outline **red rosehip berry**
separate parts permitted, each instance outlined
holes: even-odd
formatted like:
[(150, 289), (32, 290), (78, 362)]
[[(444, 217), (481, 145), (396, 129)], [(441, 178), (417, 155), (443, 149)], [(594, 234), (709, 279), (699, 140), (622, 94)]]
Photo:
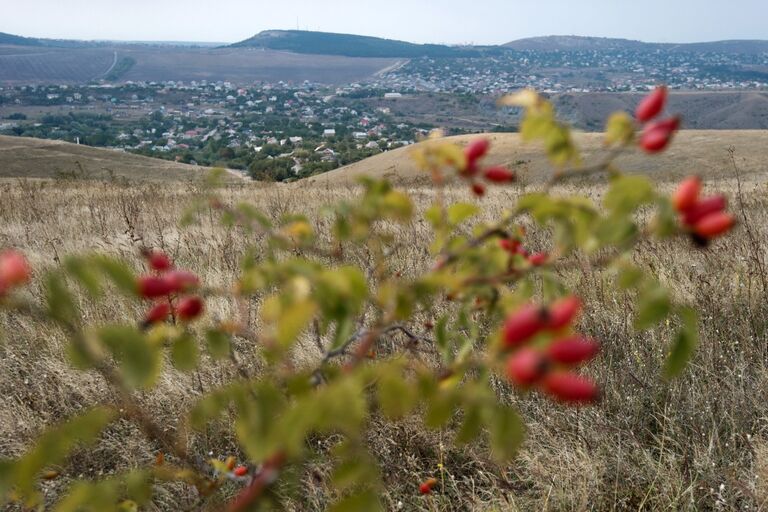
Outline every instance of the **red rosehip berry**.
[(653, 92), (648, 95), (641, 101), (636, 110), (636, 119), (642, 123), (645, 123), (651, 120), (660, 114), (666, 104), (668, 93), (667, 87), (661, 86), (656, 88)]
[(478, 197), (482, 197), (484, 196), (486, 192), (486, 188), (483, 184), (477, 183), (473, 183), (471, 187), (473, 194)]
[(192, 297), (186, 297), (180, 300), (176, 308), (178, 318), (182, 321), (191, 321), (196, 319), (204, 312), (204, 301), (199, 297), (194, 296)]
[(546, 327), (548, 320), (547, 310), (535, 304), (527, 304), (511, 314), (506, 320), (503, 329), (503, 337), (504, 343), (507, 347), (512, 348), (520, 346)]
[(158, 302), (146, 313), (145, 318), (145, 325), (152, 325), (163, 322), (170, 316), (172, 309), (168, 302)]
[(672, 197), (673, 205), (678, 212), (685, 212), (693, 207), (697, 203), (702, 186), (701, 179), (697, 176), (690, 176), (681, 182)]
[(700, 200), (685, 212), (683, 218), (684, 224), (691, 226), (695, 225), (701, 220), (711, 214), (721, 212), (725, 210), (727, 206), (727, 201), (724, 195), (717, 195)]
[(599, 387), (590, 379), (573, 373), (563, 372), (551, 373), (544, 378), (543, 385), (543, 390), (558, 400), (563, 402), (576, 404), (583, 403), (592, 403), (598, 400), (600, 394)]
[(6, 250), (0, 254), (0, 288), (13, 288), (27, 283), (31, 277), (31, 267), (23, 254), (14, 250)]
[(172, 292), (177, 293), (189, 292), (190, 291), (196, 289), (200, 286), (200, 279), (194, 274), (188, 271), (176, 270), (165, 274), (164, 279), (168, 282)]
[(528, 256), (528, 261), (531, 265), (536, 266), (540, 266), (546, 264), (549, 258), (548, 254), (544, 252), (536, 253)]
[(648, 124), (641, 136), (640, 143), (641, 147), (648, 153), (656, 153), (664, 150), (668, 146), (679, 127), (680, 121), (679, 117), (672, 118)]
[(491, 182), (496, 183), (506, 183), (510, 182), (514, 180), (515, 176), (514, 172), (504, 167), (497, 166), (495, 167), (491, 167), (485, 170), (484, 175), (485, 179)]
[(431, 494), (432, 491), (438, 482), (436, 478), (430, 478), (424, 482), (419, 486), (419, 490), (420, 494), (425, 495)]
[(165, 277), (153, 276), (141, 276), (137, 282), (138, 294), (142, 297), (148, 299), (154, 299), (170, 295), (173, 291), (172, 285)]
[(478, 160), (486, 155), (490, 148), (490, 141), (486, 138), (482, 138), (473, 141), (467, 145), (464, 151), (465, 156), (469, 164), (475, 163)]
[(734, 216), (725, 212), (716, 212), (708, 215), (695, 224), (693, 228), (694, 233), (700, 237), (707, 239), (715, 238), (727, 232), (735, 225), (736, 221)]
[(500, 248), (512, 254), (517, 254), (518, 250), (520, 249), (521, 243), (520, 241), (513, 239), (505, 238), (501, 238), (498, 242)]
[(515, 384), (522, 387), (528, 387), (539, 381), (544, 375), (548, 368), (548, 362), (545, 356), (539, 351), (532, 348), (525, 347), (513, 353), (508, 359), (506, 366), (506, 373), (508, 378)]
[(572, 337), (559, 340), (552, 343), (547, 349), (547, 355), (553, 361), (561, 364), (570, 365), (578, 364), (592, 359), (600, 352), (600, 344), (596, 341), (588, 338), (580, 337)]
[(550, 305), (547, 317), (548, 322), (546, 326), (550, 329), (557, 330), (571, 324), (580, 312), (582, 307), (582, 302), (577, 296), (570, 296), (559, 300)]
[(241, 477), (246, 476), (248, 473), (248, 468), (245, 466), (238, 466), (233, 470), (233, 474), (236, 476)]
[(169, 257), (164, 253), (160, 251), (153, 251), (147, 254), (147, 260), (151, 269), (160, 272), (164, 272), (170, 270), (173, 266), (173, 265)]
[(478, 172), (480, 168), (476, 161), (468, 161), (465, 167), (459, 171), (460, 176), (464, 178), (471, 178), (475, 176)]

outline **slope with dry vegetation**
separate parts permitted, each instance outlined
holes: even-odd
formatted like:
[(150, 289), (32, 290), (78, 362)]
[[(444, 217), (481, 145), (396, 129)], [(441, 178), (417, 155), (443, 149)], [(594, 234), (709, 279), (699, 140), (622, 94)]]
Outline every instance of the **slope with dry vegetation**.
[[(374, 424), (367, 441), (380, 464), (386, 486), (385, 505), (392, 510), (465, 510), (704, 509), (737, 510), (760, 508), (768, 499), (768, 405), (763, 398), (768, 390), (768, 346), (766, 294), (768, 290), (764, 249), (768, 243), (768, 208), (763, 169), (749, 150), (764, 151), (757, 144), (735, 154), (743, 174), (737, 183), (725, 146), (764, 140), (765, 134), (719, 134), (714, 140), (689, 132), (653, 173), (662, 181), (695, 170), (726, 193), (743, 219), (733, 236), (704, 252), (682, 241), (672, 245), (648, 241), (634, 254), (637, 262), (658, 273), (665, 282), (676, 283), (675, 294), (697, 308), (701, 315), (701, 346), (685, 377), (670, 384), (657, 379), (670, 335), (668, 326), (637, 334), (628, 320), (631, 302), (585, 264), (563, 275), (588, 305), (579, 329), (605, 342), (604, 352), (592, 373), (606, 386), (602, 405), (578, 410), (555, 407), (539, 397), (511, 393), (508, 398), (521, 409), (531, 431), (514, 465), (499, 466), (487, 459), (485, 446), (455, 447), (450, 441), (455, 426), (433, 433), (414, 421)], [(97, 249), (124, 258), (140, 269), (139, 247), (161, 247), (182, 266), (204, 275), (212, 286), (233, 282), (247, 245), (260, 242), (236, 227), (222, 227), (204, 212), (200, 225), (180, 230), (177, 221), (202, 191), (197, 185), (123, 185), (117, 182), (4, 182), (0, 187), (0, 245), (17, 247), (28, 254), (35, 269), (59, 266), (64, 255)], [(40, 323), (2, 312), (4, 339), (0, 352), (0, 455), (18, 456), (44, 426), (58, 422), (90, 404), (110, 401), (109, 389), (96, 373), (75, 371), (66, 364), (64, 336)], [(235, 184), (221, 191), (228, 204), (247, 199), (276, 219), (292, 210), (320, 220), (323, 206), (359, 192), (340, 171), (290, 187)], [(111, 424), (94, 449), (80, 451), (71, 459), (65, 475), (96, 477), (152, 461), (156, 450), (128, 421)], [(235, 377), (229, 362), (208, 362), (190, 375), (168, 370), (155, 390), (141, 395), (139, 400), (156, 414), (160, 424), (182, 427), (178, 420), (198, 396)], [(335, 498), (328, 485), (331, 469), (328, 456), (311, 461), (295, 478), (302, 490), (294, 504), (297, 510), (321, 510)], [(397, 228), (401, 249), (393, 257), (403, 275), (416, 275), (432, 264), (427, 249), (431, 230), (422, 222)], [(233, 453), (238, 445), (226, 424), (193, 437), (193, 452), (215, 457)], [(135, 305), (105, 301), (84, 311), (90, 322), (129, 321), (142, 315)], [(154, 500), (155, 510), (185, 510), (196, 506), (197, 498), (180, 486), (161, 485)], [(522, 192), (540, 186), (531, 178), (530, 183), (499, 190), (484, 198), (486, 221), (500, 215)], [(245, 368), (257, 375), (263, 363), (256, 348), (235, 340)], [(298, 366), (314, 364), (322, 355), (311, 337), (304, 339), (295, 361)], [(418, 497), (418, 481), (435, 471), (443, 479), (440, 492), (428, 498)], [(585, 183), (556, 189), (555, 194), (584, 193), (600, 198), (604, 188)], [(423, 210), (436, 194), (430, 186), (406, 185)], [(495, 157), (506, 162), (527, 158), (513, 138), (496, 137), (497, 148), (512, 140), (514, 154)], [(49, 501), (66, 489), (68, 476), (43, 484)], [(394, 152), (366, 164), (386, 173), (385, 157), (405, 166)], [(211, 315), (225, 317), (232, 304), (222, 301), (210, 304)], [(349, 251), (347, 260), (366, 269), (367, 256), (363, 251)], [(473, 201), (464, 189), (448, 188), (448, 200)], [(532, 251), (545, 243), (546, 233), (529, 232)], [(419, 356), (428, 362), (434, 357), (435, 347), (424, 345)], [(320, 237), (330, 237), (329, 225), (320, 222)], [(319, 453), (332, 444), (330, 440), (317, 440)], [(399, 169), (411, 180), (415, 176), (407, 168)], [(208, 509), (217, 511), (222, 504), (213, 502)], [(362, 174), (363, 165), (346, 173)]]

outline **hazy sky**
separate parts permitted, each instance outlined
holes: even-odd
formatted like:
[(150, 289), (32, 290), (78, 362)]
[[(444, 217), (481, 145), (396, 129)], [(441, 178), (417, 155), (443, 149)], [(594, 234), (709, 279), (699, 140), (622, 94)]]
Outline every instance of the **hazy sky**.
[(265, 29), (305, 29), (370, 35), (419, 42), (497, 44), (524, 37), (544, 35), (588, 35), (637, 39), (658, 42), (687, 42), (726, 39), (768, 39), (768, 0), (418, 0), (47, 0), (0, 0), (0, 31), (27, 36), (56, 38), (236, 42)]

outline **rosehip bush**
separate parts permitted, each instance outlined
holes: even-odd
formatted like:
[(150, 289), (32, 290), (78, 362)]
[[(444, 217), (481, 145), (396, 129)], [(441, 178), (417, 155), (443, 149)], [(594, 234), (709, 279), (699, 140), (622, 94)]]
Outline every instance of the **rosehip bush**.
[[(589, 367), (607, 340), (594, 340), (579, 331), (579, 314), (590, 306), (568, 291), (563, 272), (587, 265), (596, 272), (606, 272), (635, 301), (634, 326), (641, 331), (664, 321), (678, 330), (669, 344), (663, 378), (680, 375), (698, 344), (696, 311), (674, 299), (648, 270), (636, 267), (631, 251), (645, 239), (685, 238), (702, 247), (730, 230), (735, 222), (722, 195), (701, 196), (703, 185), (697, 177), (686, 179), (672, 195), (658, 191), (646, 177), (621, 173), (614, 162), (627, 151), (659, 152), (669, 145), (680, 123), (677, 116), (658, 121), (666, 106), (666, 89), (660, 88), (641, 103), (635, 117), (618, 112), (607, 121), (604, 159), (584, 163), (567, 125), (558, 120), (550, 103), (530, 89), (502, 99), (501, 104), (524, 109), (521, 138), (541, 142), (552, 167), (551, 180), (537, 191), (520, 195), (504, 214), (490, 223), (476, 222), (487, 189), (507, 186), (517, 178), (510, 168), (483, 165), (492, 144), (482, 136), (464, 148), (435, 136), (416, 147), (412, 155), (438, 188), (435, 202), (422, 215), (434, 232), (429, 249), (434, 263), (418, 275), (404, 276), (392, 267), (398, 250), (397, 225), (416, 221), (412, 199), (383, 180), (363, 179), (360, 197), (329, 209), (332, 239), (321, 238), (308, 218), (288, 214), (277, 223), (248, 204), (228, 206), (213, 187), (185, 221), (193, 223), (198, 212), (212, 208), (226, 226), (235, 226), (263, 241), (244, 257), (238, 281), (222, 287), (176, 266), (169, 256), (152, 248), (143, 251), (145, 271), (136, 274), (128, 263), (98, 255), (70, 257), (56, 270), (34, 272), (44, 282), (45, 298), (40, 302), (23, 290), (34, 274), (24, 255), (11, 249), (0, 253), (0, 306), (56, 326), (69, 337), (72, 362), (79, 369), (97, 371), (115, 391), (115, 403), (99, 405), (47, 431), (20, 459), (0, 461), (0, 499), (32, 510), (44, 506), (39, 481), (49, 478), (77, 445), (93, 443), (108, 424), (119, 419), (135, 424), (158, 451), (151, 466), (129, 470), (104, 480), (78, 482), (64, 496), (57, 510), (134, 510), (151, 502), (154, 483), (175, 482), (195, 489), (202, 507), (211, 496), (230, 492), (228, 510), (238, 512), (276, 504), (290, 496), (290, 486), (280, 487), (314, 455), (311, 440), (324, 435), (331, 441), (338, 510), (380, 510), (381, 481), (374, 458), (366, 451), (365, 436), (372, 415), (394, 421), (417, 416), (432, 430), (454, 425), (458, 443), (487, 438), (490, 455), (500, 462), (513, 458), (526, 429), (509, 395), (525, 401), (531, 393), (551, 400), (551, 407), (589, 406), (599, 401), (602, 392)], [(203, 395), (179, 428), (167, 428), (142, 406), (137, 394), (153, 387), (169, 362), (181, 371), (193, 371), (208, 358), (229, 360), (239, 378)], [(106, 301), (119, 294), (143, 311), (131, 325), (88, 324), (76, 288), (90, 301)], [(190, 452), (190, 438), (222, 422), (235, 433), (241, 449), (222, 460)], [(559, 195), (554, 185), (587, 173), (604, 177), (607, 189), (599, 205), (585, 197)], [(439, 188), (455, 176), (476, 196), (473, 202), (447, 204)], [(296, 366), (292, 355), (303, 337), (311, 337), (324, 353), (314, 365)], [(413, 480), (413, 494), (426, 500), (443, 488), (432, 475)], [(241, 364), (235, 346), (258, 352), (264, 364), (257, 375)], [(530, 228), (551, 234), (546, 250), (531, 254), (526, 248)], [(373, 263), (367, 272), (348, 263), (347, 252), (363, 247)], [(215, 316), (209, 307), (213, 300), (232, 304), (230, 316)]]

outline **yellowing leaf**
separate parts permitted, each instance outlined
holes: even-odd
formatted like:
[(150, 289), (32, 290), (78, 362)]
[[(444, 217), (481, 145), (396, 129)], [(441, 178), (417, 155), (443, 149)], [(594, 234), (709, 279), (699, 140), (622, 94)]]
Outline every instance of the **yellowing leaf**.
[(294, 343), (299, 335), (307, 326), (314, 316), (317, 309), (315, 302), (310, 300), (303, 300), (286, 307), (279, 316), (276, 335), (277, 343), (281, 346), (286, 347)]
[(539, 95), (534, 89), (525, 89), (516, 93), (507, 95), (498, 100), (498, 104), (502, 106), (511, 106), (529, 108), (537, 106), (541, 100)]
[(470, 218), (478, 214), (480, 210), (477, 206), (469, 203), (458, 203), (451, 205), (448, 209), (448, 219), (451, 224), (457, 225)]
[(606, 126), (606, 143), (610, 145), (618, 144), (623, 145), (631, 143), (635, 136), (635, 126), (631, 117), (625, 112), (616, 112), (609, 117)]

